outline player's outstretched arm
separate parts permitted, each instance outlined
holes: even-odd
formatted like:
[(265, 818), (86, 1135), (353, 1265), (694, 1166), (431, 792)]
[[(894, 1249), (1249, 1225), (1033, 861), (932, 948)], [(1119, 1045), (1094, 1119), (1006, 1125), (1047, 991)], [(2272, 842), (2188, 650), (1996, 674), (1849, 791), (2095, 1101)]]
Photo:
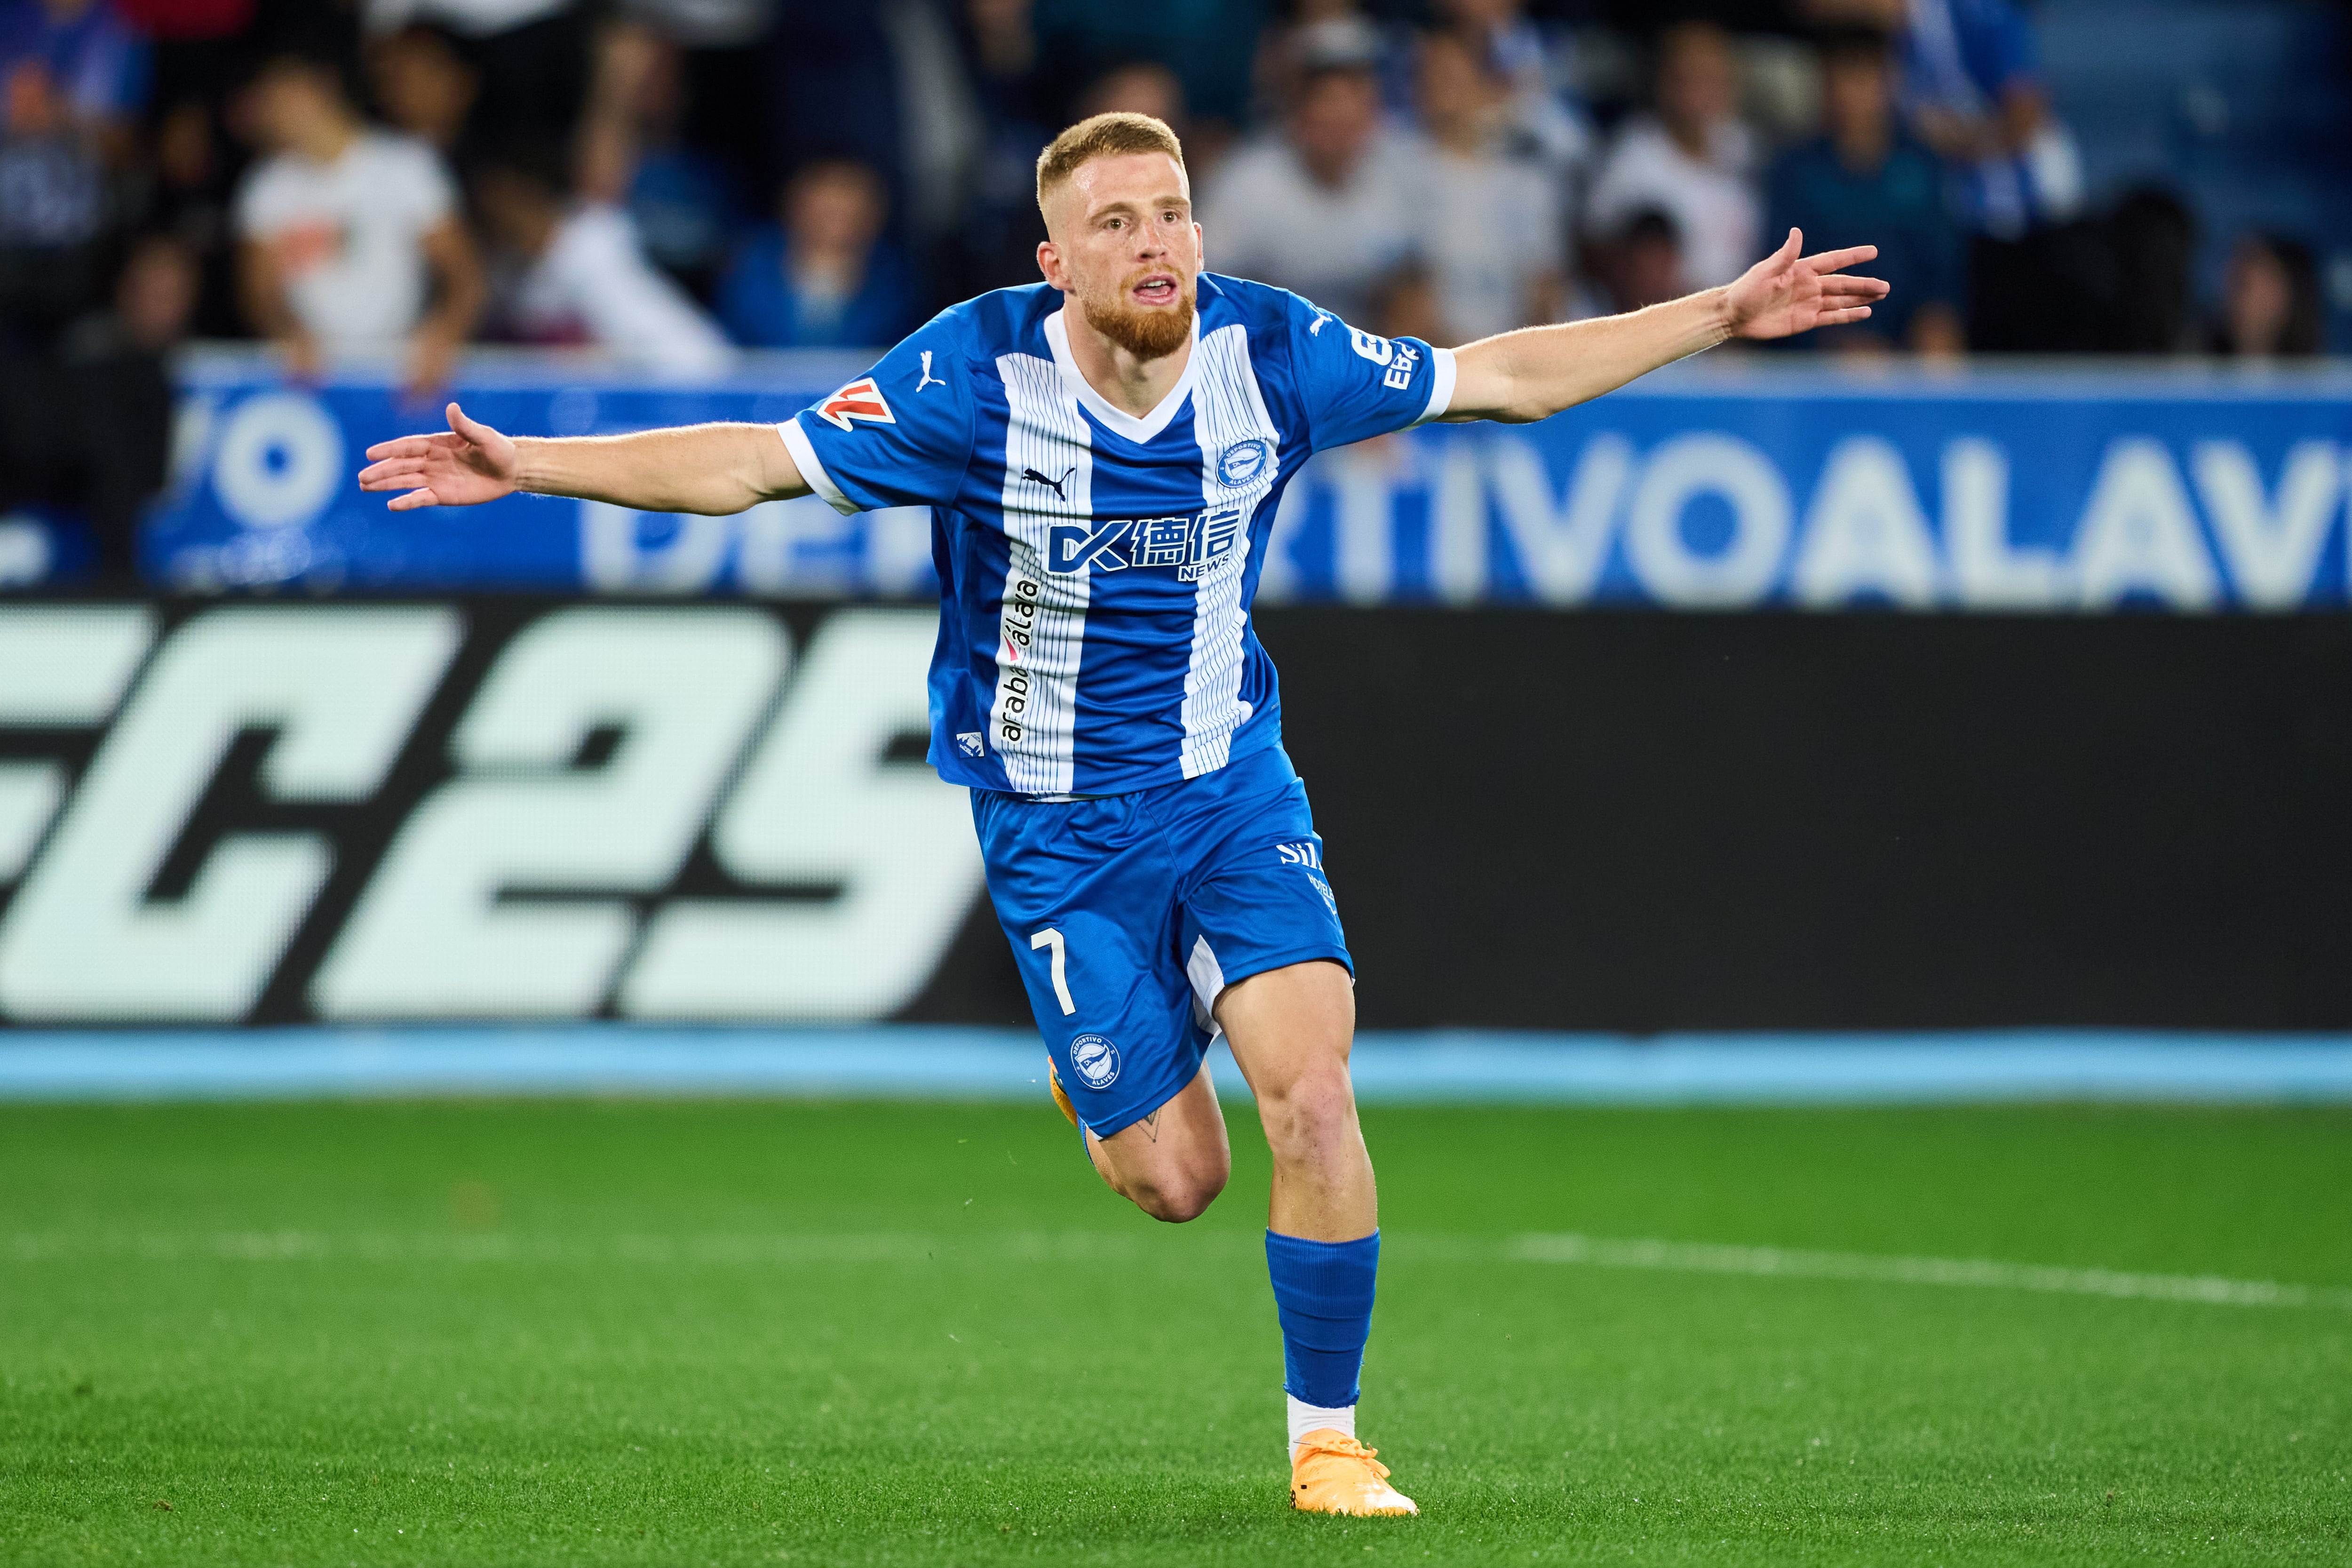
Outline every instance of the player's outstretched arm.
[(1890, 286), (1879, 279), (1846, 275), (1845, 268), (1871, 261), (1878, 252), (1870, 245), (1804, 257), (1801, 232), (1792, 228), (1781, 248), (1728, 285), (1627, 314), (1514, 331), (1474, 342), (1456, 351), (1456, 384), (1445, 420), (1535, 421), (1607, 393), (1656, 369), (1734, 337), (1764, 340), (1866, 319)]
[(369, 466), (358, 475), (363, 490), (397, 492), (388, 503), (391, 510), (480, 504), (517, 491), (607, 501), (637, 510), (722, 515), (740, 511), (762, 500), (803, 495), (810, 491), (774, 426), (745, 424), (710, 424), (602, 437), (510, 437), (469, 417), (454, 402), (447, 406), (448, 433), (400, 437), (368, 448)]

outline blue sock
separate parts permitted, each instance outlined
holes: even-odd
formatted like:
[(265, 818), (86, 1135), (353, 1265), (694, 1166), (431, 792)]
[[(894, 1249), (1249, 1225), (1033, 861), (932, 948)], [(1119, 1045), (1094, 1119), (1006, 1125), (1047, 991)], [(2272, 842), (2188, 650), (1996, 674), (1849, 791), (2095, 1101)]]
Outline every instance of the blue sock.
[(1379, 1233), (1352, 1241), (1329, 1244), (1266, 1232), (1266, 1255), (1285, 1345), (1286, 1391), (1307, 1405), (1334, 1409), (1355, 1405), (1374, 1298), (1380, 1241)]

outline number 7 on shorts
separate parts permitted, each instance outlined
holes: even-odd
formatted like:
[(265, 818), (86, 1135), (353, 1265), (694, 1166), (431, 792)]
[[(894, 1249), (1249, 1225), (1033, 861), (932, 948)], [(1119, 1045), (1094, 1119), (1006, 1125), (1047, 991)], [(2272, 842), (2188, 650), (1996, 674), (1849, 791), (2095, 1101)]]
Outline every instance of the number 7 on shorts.
[(1066, 971), (1066, 945), (1064, 936), (1057, 929), (1048, 928), (1034, 932), (1029, 942), (1033, 951), (1042, 948), (1050, 948), (1050, 966), (1053, 987), (1063, 1015), (1066, 1016), (1076, 1014), (1075, 1004), (1067, 985)]

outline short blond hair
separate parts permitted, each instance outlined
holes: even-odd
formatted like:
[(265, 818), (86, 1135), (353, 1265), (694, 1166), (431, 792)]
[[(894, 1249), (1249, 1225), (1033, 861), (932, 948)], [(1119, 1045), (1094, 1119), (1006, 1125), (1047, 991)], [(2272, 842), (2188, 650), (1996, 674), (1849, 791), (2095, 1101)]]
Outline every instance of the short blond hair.
[(1094, 115), (1066, 129), (1040, 153), (1036, 165), (1036, 196), (1042, 209), (1049, 191), (1071, 178), (1081, 166), (1099, 157), (1162, 153), (1184, 169), (1184, 160), (1180, 139), (1169, 125), (1156, 117), (1131, 111), (1112, 111)]

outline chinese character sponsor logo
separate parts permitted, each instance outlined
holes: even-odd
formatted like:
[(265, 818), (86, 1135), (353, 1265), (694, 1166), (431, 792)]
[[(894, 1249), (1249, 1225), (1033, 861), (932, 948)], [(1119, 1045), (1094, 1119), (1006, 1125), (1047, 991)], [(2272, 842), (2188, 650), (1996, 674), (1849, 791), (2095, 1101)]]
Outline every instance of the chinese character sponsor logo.
[(1135, 568), (1171, 568), (1179, 582), (1198, 582), (1240, 561), (1244, 513), (1241, 508), (1221, 508), (1189, 516), (1074, 522), (1054, 526), (1048, 534), (1047, 571), (1059, 575), (1118, 572)]

